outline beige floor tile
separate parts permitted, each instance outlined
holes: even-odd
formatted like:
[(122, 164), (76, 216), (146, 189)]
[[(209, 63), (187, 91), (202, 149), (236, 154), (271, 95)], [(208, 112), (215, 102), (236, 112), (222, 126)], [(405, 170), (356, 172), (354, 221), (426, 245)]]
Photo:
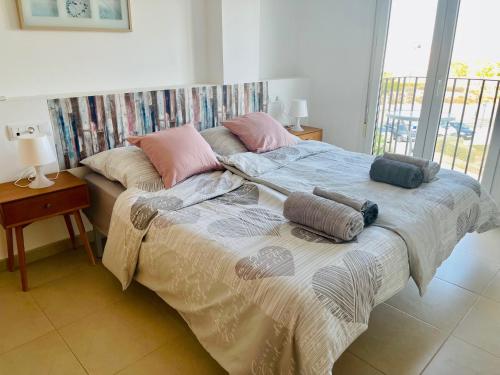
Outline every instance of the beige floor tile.
[(0, 375), (25, 375), (30, 374), (45, 375), (72, 375), (85, 374), (85, 372), (75, 357), (67, 347), (61, 337), (54, 331), (49, 333), (0, 356)]
[(423, 373), (425, 375), (500, 375), (500, 359), (484, 351), (453, 337), (450, 337)]
[(189, 332), (164, 345), (123, 370), (118, 374), (123, 375), (146, 374), (150, 375), (177, 374), (202, 374), (206, 375), (227, 373), (204, 349), (193, 334)]
[(441, 266), (437, 271), (436, 276), (441, 279), (449, 282), (479, 294), (487, 287), (497, 272), (500, 268), (500, 264), (496, 263), (485, 257), (479, 256), (469, 248), (463, 245), (459, 245), (451, 255)]
[(399, 375), (420, 373), (436, 352), (445, 339), (445, 333), (386, 304), (382, 304), (375, 308), (370, 318), (368, 330), (363, 334), (350, 346), (349, 351), (378, 369), (387, 374), (395, 374)]
[(500, 271), (499, 271), (488, 287), (487, 287), (483, 293), (483, 296), (487, 297), (496, 301), (496, 302), (500, 302)]
[(188, 334), (190, 330), (182, 319), (173, 309), (159, 308), (157, 302), (149, 292), (142, 293), (142, 288), (135, 287), (124, 298), (63, 328), (59, 331), (74, 352), (88, 371), (93, 374), (107, 374), (116, 372), (135, 362), (147, 354), (167, 343), (173, 344), (178, 336)]
[(29, 284), (30, 288), (35, 288), (44, 284), (65, 276), (67, 276), (76, 272), (83, 268), (92, 267), (89, 262), (86, 254), (82, 247), (74, 250), (72, 249), (32, 263), (27, 266)]
[(2, 288), (0, 291), (0, 354), (5, 352), (45, 334), (54, 329), (50, 322), (36, 304), (31, 295), (25, 292), (11, 290), (10, 288)]
[(411, 279), (406, 288), (395, 296), (387, 301), (387, 303), (438, 328), (450, 333), (451, 331), (467, 312), (474, 303), (477, 297), (474, 293), (470, 292), (455, 285), (436, 278), (431, 281), (424, 297), (419, 296), (418, 288)]
[(17, 272), (0, 271), (0, 289), (3, 288), (9, 288), (12, 290), (20, 290), (21, 285), (19, 275)]
[(341, 356), (336, 362), (334, 366), (333, 373), (335, 375), (384, 375), (382, 373), (363, 361), (352, 354), (348, 352), (344, 352)]
[(56, 328), (58, 328), (73, 322), (101, 308), (106, 305), (116, 301), (124, 296), (120, 283), (112, 274), (101, 265), (91, 267), (86, 267), (68, 276), (59, 278), (53, 281), (44, 284), (31, 290), (32, 295), (39, 305)]
[(462, 240), (457, 247), (464, 250), (464, 252), (470, 252), (474, 256), (478, 256), (500, 266), (500, 252), (498, 251), (500, 244), (500, 228), (492, 230), (483, 233), (471, 233), (466, 235)]
[(465, 318), (454, 331), (453, 335), (465, 341), (489, 352), (500, 358), (500, 303), (490, 300), (484, 298), (480, 298)]

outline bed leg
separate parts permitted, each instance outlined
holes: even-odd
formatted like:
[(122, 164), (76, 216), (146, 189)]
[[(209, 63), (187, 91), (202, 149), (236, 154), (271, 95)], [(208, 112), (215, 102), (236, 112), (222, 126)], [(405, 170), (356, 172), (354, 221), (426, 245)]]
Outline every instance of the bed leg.
[(95, 240), (96, 250), (96, 254), (98, 258), (102, 258), (104, 250), (103, 245), (103, 241), (104, 237), (101, 232), (97, 229), (94, 229)]

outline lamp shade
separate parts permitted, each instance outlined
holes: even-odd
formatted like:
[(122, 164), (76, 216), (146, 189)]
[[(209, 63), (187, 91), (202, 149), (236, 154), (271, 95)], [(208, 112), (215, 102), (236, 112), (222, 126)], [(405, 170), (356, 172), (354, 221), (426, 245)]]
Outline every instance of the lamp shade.
[(307, 101), (303, 99), (293, 99), (291, 103), (290, 112), (290, 116), (299, 118), (308, 116)]
[(53, 152), (49, 141), (46, 135), (26, 135), (18, 138), (18, 150), (21, 163), (28, 166), (39, 166), (49, 164), (55, 161), (55, 156)]

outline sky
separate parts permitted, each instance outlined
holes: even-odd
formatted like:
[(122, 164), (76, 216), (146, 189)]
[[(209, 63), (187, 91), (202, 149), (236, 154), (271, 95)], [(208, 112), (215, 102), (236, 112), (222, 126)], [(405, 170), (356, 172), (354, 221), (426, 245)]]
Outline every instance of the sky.
[[(426, 76), (438, 0), (393, 0), (392, 5), (384, 71), (392, 73), (396, 76)], [(500, 0), (461, 0), (458, 23), (455, 38), (452, 61), (459, 61), (467, 63), (471, 68), (472, 76), (476, 69), (486, 62), (500, 62), (500, 32), (498, 27), (500, 12)]]

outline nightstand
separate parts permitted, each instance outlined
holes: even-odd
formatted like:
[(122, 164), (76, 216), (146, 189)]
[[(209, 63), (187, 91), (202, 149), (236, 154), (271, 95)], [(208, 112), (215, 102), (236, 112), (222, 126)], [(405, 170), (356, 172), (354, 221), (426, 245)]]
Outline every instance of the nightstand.
[(88, 189), (85, 181), (80, 179), (68, 172), (61, 172), (53, 185), (49, 187), (40, 189), (21, 188), (16, 186), (11, 182), (0, 184), (0, 223), (4, 228), (6, 232), (8, 256), (8, 269), (11, 273), (14, 269), (13, 233), (15, 231), (18, 254), (18, 260), (21, 279), (22, 291), (28, 291), (25, 251), (23, 233), (23, 228), (34, 222), (54, 216), (63, 215), (65, 222), (73, 247), (75, 247), (75, 237), (71, 221), (70, 215), (74, 216), (82, 241), (91, 263), (95, 266), (95, 260), (86, 233), (79, 210), (90, 205)]
[(292, 127), (287, 127), (287, 130), (292, 134), (304, 140), (313, 140), (322, 141), (323, 135), (323, 129), (309, 126), (302, 125), (303, 131), (294, 131), (290, 128)]

